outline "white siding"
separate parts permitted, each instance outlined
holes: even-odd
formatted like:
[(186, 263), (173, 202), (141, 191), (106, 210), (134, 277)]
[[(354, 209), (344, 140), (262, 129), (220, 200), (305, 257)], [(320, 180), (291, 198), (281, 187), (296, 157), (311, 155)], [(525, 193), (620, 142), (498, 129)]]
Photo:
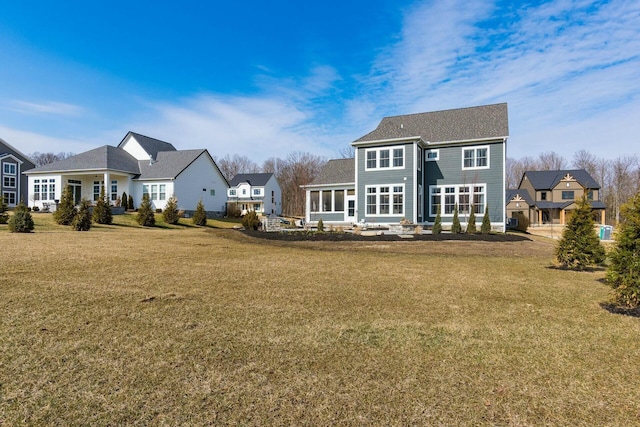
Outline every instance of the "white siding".
[[(174, 183), (175, 196), (177, 197), (179, 208), (185, 210), (195, 210), (199, 200), (202, 199), (206, 211), (211, 211), (224, 212), (226, 208), (227, 194), (228, 185), (207, 153), (203, 152), (191, 165), (178, 176)], [(215, 190), (215, 195), (211, 196), (211, 190)]]
[(126, 151), (138, 160), (148, 160), (150, 156), (135, 139), (132, 135), (128, 135), (127, 140), (119, 147)]

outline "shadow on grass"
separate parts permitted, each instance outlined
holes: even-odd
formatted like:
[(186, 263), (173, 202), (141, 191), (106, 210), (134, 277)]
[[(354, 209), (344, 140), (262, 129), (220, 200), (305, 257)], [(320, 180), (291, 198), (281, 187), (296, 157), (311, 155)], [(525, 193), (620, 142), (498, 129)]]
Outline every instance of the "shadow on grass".
[(606, 267), (602, 266), (593, 266), (578, 268), (573, 268), (565, 266), (557, 265), (551, 265), (546, 267), (548, 269), (562, 271), (588, 272), (592, 273), (593, 272), (599, 272), (606, 271)]
[(618, 314), (633, 317), (640, 318), (640, 307), (631, 308), (627, 307), (623, 307), (610, 303), (601, 303), (600, 306), (605, 310), (613, 314)]

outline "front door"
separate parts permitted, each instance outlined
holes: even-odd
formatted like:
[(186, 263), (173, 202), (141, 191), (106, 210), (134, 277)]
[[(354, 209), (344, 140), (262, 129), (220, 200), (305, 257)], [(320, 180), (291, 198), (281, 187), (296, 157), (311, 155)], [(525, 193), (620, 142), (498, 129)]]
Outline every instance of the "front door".
[(81, 182), (76, 180), (69, 180), (69, 188), (73, 196), (74, 204), (76, 205), (80, 205), (82, 196), (82, 189)]
[(347, 196), (346, 200), (347, 204), (347, 209), (345, 213), (345, 221), (348, 222), (355, 222), (355, 196)]

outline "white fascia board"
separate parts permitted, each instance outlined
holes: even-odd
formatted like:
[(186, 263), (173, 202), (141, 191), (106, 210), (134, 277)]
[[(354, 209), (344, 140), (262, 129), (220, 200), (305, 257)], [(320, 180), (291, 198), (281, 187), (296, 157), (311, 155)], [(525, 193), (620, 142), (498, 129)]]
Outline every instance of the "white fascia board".
[(307, 189), (314, 188), (335, 187), (339, 187), (354, 186), (355, 188), (355, 182), (350, 182), (346, 183), (342, 183), (322, 184), (316, 184), (302, 185), (299, 187)]
[(356, 142), (356, 140), (350, 144), (355, 147), (366, 146), (370, 146), (374, 145), (376, 146), (383, 145), (396, 144), (402, 142), (415, 142), (422, 143), (426, 147), (425, 143), (420, 136), (410, 136), (412, 137), (390, 138), (392, 139), (377, 140)]
[(494, 141), (497, 142), (506, 142), (507, 136), (503, 136), (499, 137), (483, 138), (471, 139), (459, 140), (449, 141), (427, 142), (428, 146), (450, 145), (474, 143), (481, 143)]

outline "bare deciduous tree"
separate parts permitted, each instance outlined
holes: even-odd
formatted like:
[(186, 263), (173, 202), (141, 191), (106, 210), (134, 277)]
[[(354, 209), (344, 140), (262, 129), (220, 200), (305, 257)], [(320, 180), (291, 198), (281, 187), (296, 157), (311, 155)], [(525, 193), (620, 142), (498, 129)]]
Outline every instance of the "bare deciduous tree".
[(552, 151), (539, 154), (537, 164), (537, 170), (545, 171), (567, 169), (567, 162), (562, 156)]
[(35, 152), (31, 154), (30, 153), (29, 157), (34, 163), (37, 166), (41, 166), (52, 163), (56, 161), (64, 159), (73, 156), (74, 154), (70, 152), (63, 152), (55, 153), (51, 152), (43, 153), (39, 152)]
[(216, 159), (216, 163), (220, 169), (224, 177), (229, 181), (236, 175), (240, 173), (256, 173), (260, 172), (260, 168), (257, 163), (254, 162), (246, 156), (236, 154), (232, 156), (228, 155), (220, 159)]

